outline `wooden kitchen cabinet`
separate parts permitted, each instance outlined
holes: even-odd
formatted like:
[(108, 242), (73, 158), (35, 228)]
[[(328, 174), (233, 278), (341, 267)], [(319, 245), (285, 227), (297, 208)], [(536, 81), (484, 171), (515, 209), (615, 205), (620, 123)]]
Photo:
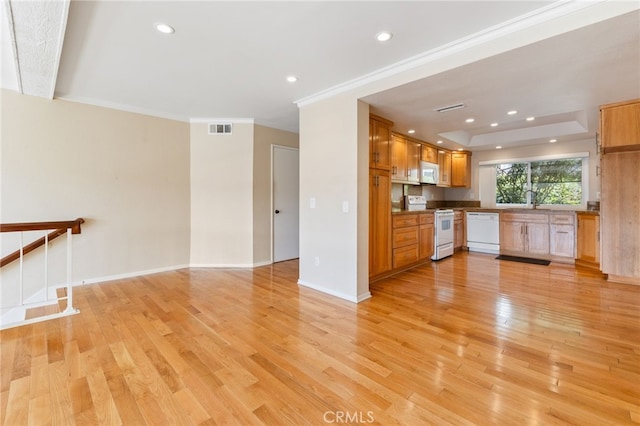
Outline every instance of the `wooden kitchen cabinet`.
[(370, 115), (369, 126), (369, 146), (370, 158), (369, 167), (376, 169), (389, 171), (391, 168), (391, 129), (393, 125), (393, 122), (374, 115)]
[(393, 227), (392, 237), (393, 245), (393, 269), (398, 268), (415, 263), (419, 260), (419, 237), (420, 233), (419, 226), (419, 214), (414, 214), (395, 215), (392, 219)]
[(451, 176), (450, 187), (462, 187), (469, 188), (471, 185), (471, 152), (453, 152), (451, 155)]
[(601, 144), (604, 154), (612, 152), (635, 151), (640, 150), (640, 99), (633, 100), (600, 106), (600, 136)]
[(438, 153), (439, 177), (439, 181), (437, 186), (442, 187), (451, 187), (451, 161), (452, 159), (450, 151), (439, 150)]
[(599, 269), (600, 261), (600, 217), (598, 213), (588, 212), (590, 213), (578, 212), (577, 216), (576, 261), (576, 265)]
[(601, 189), (600, 212), (601, 242), (601, 257), (600, 262), (601, 270), (612, 281), (636, 284), (640, 285), (640, 199), (638, 185), (640, 178), (640, 99), (600, 106), (600, 131), (602, 147), (601, 168)]
[(419, 259), (421, 260), (430, 259), (434, 252), (434, 215), (431, 213), (424, 213), (419, 215)]
[(573, 260), (575, 256), (575, 217), (574, 213), (563, 213), (559, 214), (549, 214), (549, 220), (550, 224), (549, 229), (550, 255), (557, 257), (565, 257)]
[(437, 164), (438, 162), (438, 150), (434, 147), (429, 145), (424, 144), (422, 147), (421, 160), (424, 161)]
[(464, 215), (462, 211), (454, 211), (454, 250), (458, 250), (462, 249), (465, 245), (465, 240)]
[(390, 172), (382, 170), (370, 169), (369, 186), (369, 274), (370, 278), (383, 274), (392, 269), (391, 223), (391, 185)]
[(419, 174), (420, 172), (420, 162), (422, 147), (422, 145), (416, 142), (411, 141), (407, 141), (407, 179), (409, 183), (419, 184), (420, 180)]
[(391, 140), (391, 177), (392, 181), (405, 182), (407, 181), (407, 140), (400, 135), (392, 133)]
[(544, 213), (518, 213), (508, 212), (500, 215), (501, 219), (500, 226), (500, 250), (502, 254), (506, 254), (537, 257), (548, 257), (550, 252), (549, 233), (549, 215)]

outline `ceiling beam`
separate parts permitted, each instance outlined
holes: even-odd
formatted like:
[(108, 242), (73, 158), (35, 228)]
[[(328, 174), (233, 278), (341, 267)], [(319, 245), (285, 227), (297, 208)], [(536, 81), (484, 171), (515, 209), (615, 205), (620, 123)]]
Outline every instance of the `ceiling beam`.
[(23, 94), (53, 99), (62, 50), (68, 15), (70, 0), (40, 1), (31, 1), (9, 0), (6, 4), (6, 12), (8, 20), (8, 27), (15, 63), (18, 91)]

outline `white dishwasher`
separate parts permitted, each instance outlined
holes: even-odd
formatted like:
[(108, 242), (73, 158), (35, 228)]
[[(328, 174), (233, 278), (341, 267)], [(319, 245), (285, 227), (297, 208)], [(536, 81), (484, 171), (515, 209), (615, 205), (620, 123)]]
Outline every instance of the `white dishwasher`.
[(467, 246), (470, 251), (499, 254), (500, 249), (499, 240), (500, 242), (499, 228), (499, 213), (479, 212), (466, 212), (467, 242)]

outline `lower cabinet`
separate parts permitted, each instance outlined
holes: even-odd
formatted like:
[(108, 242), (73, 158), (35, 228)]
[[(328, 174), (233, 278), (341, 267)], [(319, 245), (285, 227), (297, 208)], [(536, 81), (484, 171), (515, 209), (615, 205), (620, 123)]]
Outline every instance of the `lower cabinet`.
[(566, 214), (550, 214), (550, 256), (573, 258), (575, 257), (575, 222), (573, 213)]
[(393, 225), (392, 239), (393, 255), (393, 269), (397, 268), (417, 262), (419, 258), (419, 221), (418, 214), (404, 214), (394, 216), (392, 221)]
[(600, 261), (600, 217), (598, 213), (579, 213), (577, 215), (576, 264), (583, 266), (599, 269)]
[(530, 257), (542, 258), (567, 263), (573, 263), (575, 255), (575, 213), (552, 213), (544, 212), (530, 213), (506, 212), (501, 214), (500, 231), (500, 253)]
[(538, 255), (549, 255), (549, 234), (548, 215), (539, 213), (501, 213), (500, 234), (501, 238), (500, 245), (501, 252), (508, 254), (520, 254), (526, 256), (531, 254)]
[(434, 253), (434, 218), (433, 214), (419, 214), (419, 221), (419, 259), (422, 260), (429, 259)]
[(400, 214), (393, 216), (392, 224), (393, 269), (400, 268), (430, 259), (434, 252), (434, 216), (432, 212), (426, 212), (422, 213)]
[(462, 249), (465, 244), (465, 240), (464, 215), (463, 211), (454, 211), (454, 250), (458, 250)]

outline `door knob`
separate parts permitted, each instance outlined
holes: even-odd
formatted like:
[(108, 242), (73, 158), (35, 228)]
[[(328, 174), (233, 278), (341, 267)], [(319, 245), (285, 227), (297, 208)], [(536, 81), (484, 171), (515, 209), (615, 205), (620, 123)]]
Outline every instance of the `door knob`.
[(279, 214), (280, 212), (280, 210), (275, 210), (275, 214)]

